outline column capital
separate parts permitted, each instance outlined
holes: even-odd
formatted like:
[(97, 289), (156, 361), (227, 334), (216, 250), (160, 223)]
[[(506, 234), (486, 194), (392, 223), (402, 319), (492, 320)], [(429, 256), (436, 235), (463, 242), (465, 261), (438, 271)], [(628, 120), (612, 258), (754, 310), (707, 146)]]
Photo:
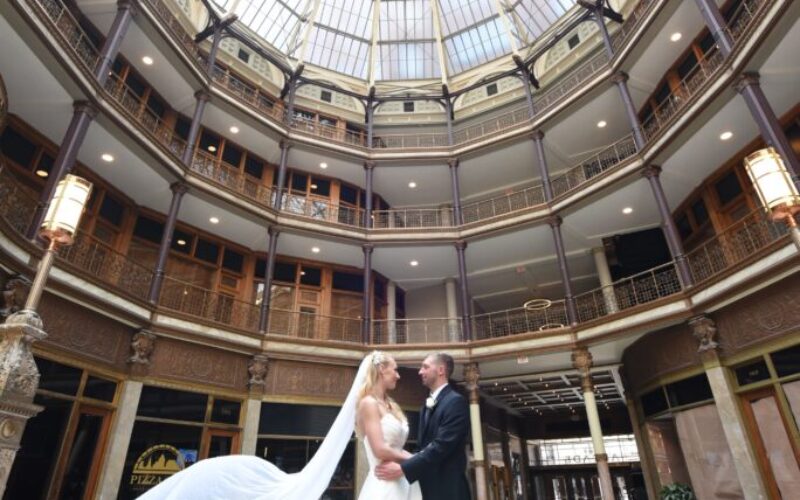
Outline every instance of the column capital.
[(137, 2), (134, 0), (117, 0), (117, 10), (129, 10), (131, 15), (135, 15), (137, 12)]
[(175, 182), (170, 185), (170, 189), (174, 194), (179, 195), (185, 195), (188, 191), (188, 185), (184, 182)]
[(371, 160), (370, 160), (363, 162), (363, 168), (366, 170), (373, 170), (376, 166), (376, 162)]
[(447, 160), (447, 164), (449, 168), (458, 168), (460, 163), (460, 160), (456, 157), (452, 157), (454, 158), (448, 158)]
[(560, 227), (563, 222), (563, 220), (560, 216), (556, 215), (552, 215), (546, 218), (546, 220), (547, 224), (551, 226), (551, 228), (555, 228)]
[(540, 129), (537, 129), (529, 134), (529, 138), (535, 141), (541, 141), (545, 137), (545, 133)]
[(374, 251), (375, 245), (371, 243), (364, 243), (366, 244), (362, 244), (362, 249), (365, 254), (370, 254)]
[(98, 109), (94, 105), (88, 101), (84, 100), (79, 100), (73, 102), (73, 108), (74, 112), (78, 112), (83, 113), (87, 115), (93, 119), (98, 115)]
[(462, 250), (466, 249), (467, 245), (467, 242), (464, 240), (457, 240), (454, 244), (454, 246), (458, 249)]
[(133, 335), (130, 345), (130, 347), (133, 353), (127, 360), (127, 364), (146, 366), (150, 364), (153, 351), (154, 351), (157, 337), (153, 333), (143, 329), (141, 329)]
[(267, 355), (263, 354), (256, 354), (248, 361), (248, 371), (249, 375), (248, 386), (251, 390), (256, 389), (264, 389), (266, 386), (266, 379), (269, 368), (269, 359)]
[(288, 150), (292, 148), (294, 144), (292, 143), (294, 142), (285, 139), (281, 139), (279, 143), (279, 146), (281, 150)]
[(479, 364), (476, 362), (471, 362), (464, 365), (464, 378), (466, 385), (467, 389), (472, 393), (473, 391), (477, 392), (479, 380), (480, 380), (480, 373)]
[(756, 86), (760, 85), (760, 76), (758, 72), (754, 71), (747, 71), (735, 78), (733, 86), (736, 91), (740, 93), (746, 88), (750, 86)]
[[(579, 373), (581, 377), (583, 387), (585, 379), (588, 379), (590, 392), (592, 390), (591, 383), (590, 370), (593, 364), (593, 358), (591, 352), (585, 347), (578, 347), (572, 351), (571, 359), (573, 366)], [(587, 390), (585, 386), (583, 390)]]
[(690, 319), (687, 324), (692, 328), (692, 333), (699, 343), (698, 352), (701, 356), (711, 354), (716, 355), (716, 351), (719, 349), (719, 345), (715, 338), (717, 333), (717, 328), (714, 321), (706, 315), (700, 315)]
[(281, 231), (279, 227), (274, 225), (268, 227), (267, 231), (269, 235), (277, 237), (280, 233)]
[(661, 166), (653, 165), (646, 165), (641, 171), (642, 176), (648, 179), (655, 178), (659, 177), (662, 170)]
[(616, 84), (619, 83), (624, 83), (628, 81), (629, 77), (629, 76), (626, 72), (622, 71), (618, 71), (611, 77), (611, 81)]
[(199, 90), (194, 93), (194, 97), (199, 101), (206, 102), (210, 100), (211, 96), (206, 90), (202, 89), (200, 90)]

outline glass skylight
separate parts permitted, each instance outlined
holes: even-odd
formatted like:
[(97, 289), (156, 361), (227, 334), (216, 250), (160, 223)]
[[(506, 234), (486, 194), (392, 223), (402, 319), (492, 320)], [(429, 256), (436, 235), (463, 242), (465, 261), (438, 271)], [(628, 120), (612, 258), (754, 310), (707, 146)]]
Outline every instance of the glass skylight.
[(235, 13), (241, 22), (271, 45), (291, 58), (359, 78), (381, 80), (434, 79), (457, 74), (529, 46), (543, 33), (576, 4), (574, 0), (215, 0), (223, 11)]

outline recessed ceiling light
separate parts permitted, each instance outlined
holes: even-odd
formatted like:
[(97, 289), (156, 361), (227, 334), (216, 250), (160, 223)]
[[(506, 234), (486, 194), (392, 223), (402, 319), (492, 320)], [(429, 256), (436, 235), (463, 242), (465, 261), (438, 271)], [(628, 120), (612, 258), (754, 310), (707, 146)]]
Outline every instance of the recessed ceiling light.
[(327, 169), (328, 165), (327, 163), (323, 162), (321, 162), (319, 166), (320, 166), (321, 169)]
[(239, 133), (240, 129), (236, 126), (231, 126), (229, 130), (230, 130), (231, 133), (235, 134)]
[(602, 120), (598, 122), (597, 125), (598, 128), (603, 128), (607, 126), (607, 122), (604, 120)]
[(220, 220), (216, 217), (210, 217), (209, 220), (210, 223), (214, 224), (218, 224)]
[(142, 59), (142, 62), (146, 65), (152, 65), (154, 61), (152, 57), (148, 56), (144, 56)]
[(105, 153), (101, 155), (101, 159), (106, 162), (113, 162), (114, 160), (114, 159), (113, 155), (106, 153)]
[(183, 239), (179, 239), (176, 241), (177, 245), (182, 246), (186, 245), (186, 241)]
[(632, 213), (633, 212), (633, 208), (631, 207), (626, 207), (622, 209), (622, 213), (627, 215)]
[(213, 145), (209, 145), (207, 148), (208, 151), (211, 152), (216, 152), (217, 150), (216, 146)]
[(419, 262), (417, 260), (413, 260), (411, 261), (410, 262), (410, 266), (415, 267), (419, 265)]
[(408, 183), (408, 187), (412, 189), (416, 188), (417, 187), (417, 183), (413, 181), (412, 181)]
[(311, 251), (314, 253), (320, 253), (320, 248), (315, 246), (311, 248)]
[(302, 270), (301, 269), (300, 275), (302, 276), (306, 275), (306, 272)]
[(310, 188), (313, 190), (316, 190), (318, 188), (317, 184), (311, 184)]
[(726, 141), (732, 138), (733, 137), (733, 133), (730, 131), (726, 131), (721, 134), (720, 135), (720, 140)]
[(36, 175), (40, 177), (45, 178), (49, 176), (49, 172), (46, 172), (48, 171), (41, 169), (39, 169), (35, 171)]
[(679, 32), (674, 32), (670, 37), (670, 41), (675, 42), (679, 41), (682, 37), (682, 34)]

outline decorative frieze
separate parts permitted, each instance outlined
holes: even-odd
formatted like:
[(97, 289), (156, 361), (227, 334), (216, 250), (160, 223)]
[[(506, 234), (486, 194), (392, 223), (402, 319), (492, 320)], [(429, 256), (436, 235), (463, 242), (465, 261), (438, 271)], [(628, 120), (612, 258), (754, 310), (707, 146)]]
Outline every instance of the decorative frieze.
[(177, 380), (204, 385), (215, 385), (231, 389), (245, 391), (247, 384), (247, 361), (244, 356), (215, 347), (194, 344), (166, 338), (158, 338), (158, 348), (154, 350), (150, 357), (150, 368), (148, 372), (150, 376), (170, 378)]
[(7, 280), (3, 289), (1, 298), (2, 300), (2, 306), (0, 309), (0, 319), (4, 319), (21, 310), (23, 307), (30, 289), (31, 282), (25, 276), (17, 275)]

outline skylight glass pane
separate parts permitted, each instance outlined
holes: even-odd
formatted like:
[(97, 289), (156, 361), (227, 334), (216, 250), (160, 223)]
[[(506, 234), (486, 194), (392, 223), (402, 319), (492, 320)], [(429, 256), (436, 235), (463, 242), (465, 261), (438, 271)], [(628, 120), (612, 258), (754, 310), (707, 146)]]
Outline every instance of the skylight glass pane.
[(433, 28), (433, 16), (431, 10), (430, 0), (383, 0), (380, 5), (379, 30), (379, 41), (420, 40), (433, 40), (435, 36)]
[(445, 39), (445, 43), (450, 71), (455, 74), (504, 55), (510, 53), (509, 42), (501, 20), (497, 17), (487, 22), (458, 33), (451, 37)]
[(285, 53), (291, 49), (289, 45), (293, 44), (302, 23), (301, 18), (301, 11), (306, 5), (306, 0), (237, 0), (217, 0), (218, 5), (227, 12), (232, 8), (241, 22), (272, 45)]
[[(519, 0), (515, 5), (511, 13), (519, 22), (514, 23), (514, 31), (521, 26), (527, 31), (527, 36), (532, 40), (538, 37), (566, 13), (571, 8), (576, 4), (575, 0)], [(526, 38), (523, 33), (520, 38)]]
[(442, 36), (446, 38), (452, 34), (479, 23), (498, 16), (493, 0), (439, 0), (442, 29)]
[(376, 80), (384, 80), (417, 79), (436, 78), (441, 77), (438, 56), (438, 52), (435, 41), (428, 42), (402, 43), (379, 43)]
[(308, 51), (306, 55), (306, 60), (311, 63), (328, 69), (360, 78), (366, 78), (369, 49), (369, 44), (363, 40), (358, 40), (334, 31), (322, 26), (315, 26), (311, 32), (308, 44)]

